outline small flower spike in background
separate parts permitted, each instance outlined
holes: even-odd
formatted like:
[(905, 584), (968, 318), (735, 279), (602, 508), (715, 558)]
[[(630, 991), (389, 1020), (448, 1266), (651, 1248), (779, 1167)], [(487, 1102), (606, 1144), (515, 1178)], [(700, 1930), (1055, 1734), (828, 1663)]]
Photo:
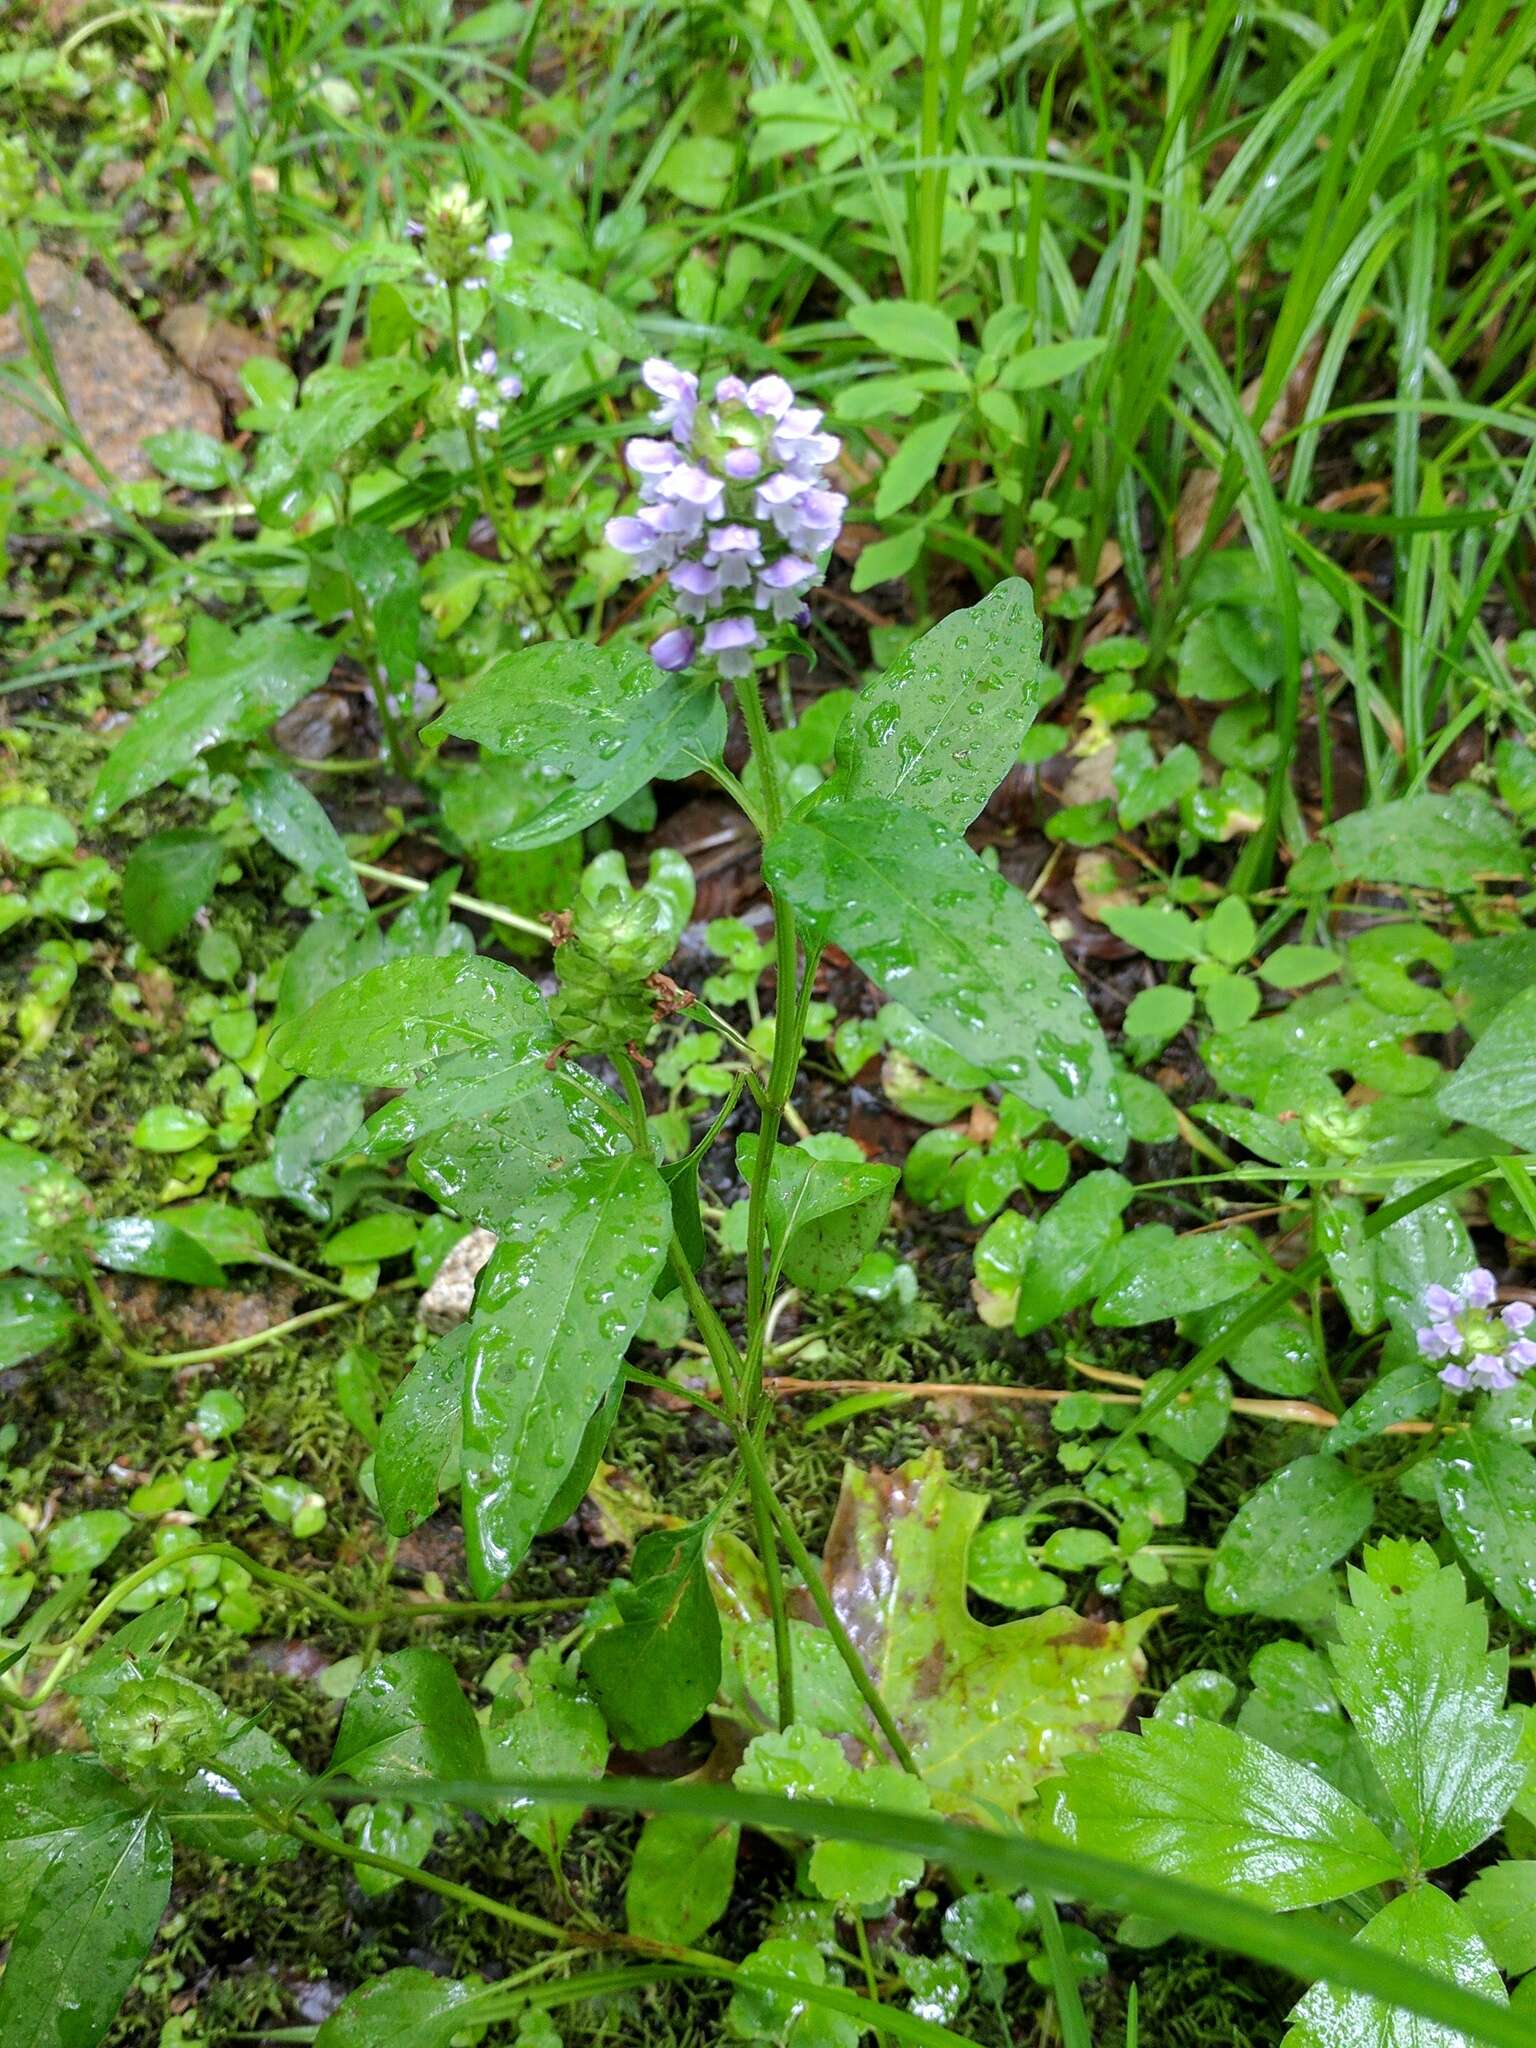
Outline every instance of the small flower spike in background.
[(1507, 1392), (1536, 1362), (1536, 1343), (1528, 1334), (1536, 1313), (1527, 1302), (1512, 1302), (1495, 1315), (1498, 1286), (1493, 1273), (1478, 1267), (1454, 1291), (1434, 1284), (1425, 1291), (1424, 1304), (1430, 1321), (1416, 1332), (1419, 1349), (1427, 1359), (1440, 1364), (1440, 1378), (1445, 1384), (1460, 1391)]
[(626, 462), (639, 481), (639, 510), (607, 521), (607, 542), (631, 559), (635, 577), (649, 577), (665, 569), (676, 612), (692, 624), (669, 627), (651, 645), (652, 656), (662, 668), (679, 669), (702, 657), (726, 678), (750, 674), (756, 653), (767, 645), (761, 626), (804, 620), (806, 594), (820, 580), (825, 557), (841, 529), (848, 500), (829, 485), (827, 470), (840, 451), (838, 438), (822, 430), (821, 410), (799, 405), (791, 385), (775, 374), (747, 383), (732, 374), (718, 380), (708, 407), (701, 407), (697, 376), (661, 358), (643, 364), (642, 381), (658, 401), (649, 423), (669, 439), (637, 437), (626, 444)]

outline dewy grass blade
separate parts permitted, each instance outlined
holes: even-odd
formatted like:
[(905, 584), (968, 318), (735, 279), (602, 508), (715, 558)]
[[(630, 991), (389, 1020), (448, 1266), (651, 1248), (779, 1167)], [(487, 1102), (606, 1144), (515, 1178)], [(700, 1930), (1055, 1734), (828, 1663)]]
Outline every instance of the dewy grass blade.
[[(1227, 1948), (1295, 1976), (1354, 1990), (1463, 2034), (1485, 2048), (1531, 2048), (1526, 2020), (1443, 1979), (1344, 1937), (1310, 1914), (1277, 1915), (1172, 1877), (1016, 1835), (998, 1834), (935, 1819), (662, 1780), (552, 1779), (449, 1781), (424, 1777), (370, 1787), (368, 1796), (426, 1800), (489, 1813), (509, 1807), (600, 1806), (620, 1811), (680, 1813), (821, 1840), (845, 1841), (919, 1853), (929, 1860), (985, 1875), (1002, 1887), (1035, 1889), (1120, 1913), (1141, 1913), (1211, 1945)], [(329, 1782), (315, 1789), (341, 1803), (357, 1798), (358, 1790)]]

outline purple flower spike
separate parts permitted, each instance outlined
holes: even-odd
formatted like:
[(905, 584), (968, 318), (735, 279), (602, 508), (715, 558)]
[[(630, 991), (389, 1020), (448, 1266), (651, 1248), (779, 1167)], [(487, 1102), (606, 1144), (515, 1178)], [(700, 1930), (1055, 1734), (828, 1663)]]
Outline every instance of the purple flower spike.
[(702, 624), (702, 634), (664, 634), (656, 644), (666, 665), (682, 665), (697, 652), (724, 677), (747, 675), (764, 640), (761, 625), (808, 621), (806, 596), (821, 577), (821, 565), (841, 529), (848, 499), (830, 486), (829, 466), (841, 452), (837, 438), (825, 432), (820, 409), (800, 404), (789, 382), (776, 374), (747, 382), (733, 373), (719, 378), (706, 405), (694, 374), (656, 356), (642, 364), (642, 383), (659, 403), (649, 417), (657, 434), (636, 436), (625, 444), (625, 462), (639, 489), (633, 515), (608, 521), (605, 532), (639, 578), (663, 570), (681, 618)]
[(665, 671), (679, 671), (688, 667), (694, 657), (695, 635), (689, 628), (675, 627), (664, 632), (651, 644), (649, 650), (656, 665)]

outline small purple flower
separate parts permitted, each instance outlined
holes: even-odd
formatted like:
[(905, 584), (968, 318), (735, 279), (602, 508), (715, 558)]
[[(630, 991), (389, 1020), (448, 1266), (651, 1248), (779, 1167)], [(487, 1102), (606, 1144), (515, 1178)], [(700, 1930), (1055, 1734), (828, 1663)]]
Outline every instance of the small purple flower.
[(696, 508), (707, 519), (718, 518), (723, 508), (724, 487), (721, 480), (698, 464), (678, 463), (662, 481), (658, 489), (663, 498)]
[(722, 465), (726, 473), (733, 481), (748, 482), (756, 478), (762, 470), (762, 458), (757, 450), (749, 447), (739, 447), (731, 450), (725, 455)]
[(691, 439), (698, 394), (698, 378), (661, 358), (649, 358), (642, 365), (641, 373), (643, 384), (662, 401), (652, 414), (652, 424), (659, 428), (670, 429), (679, 443)]
[(513, 238), (509, 232), (499, 231), (487, 237), (483, 245), (483, 254), (487, 260), (498, 263), (504, 262), (511, 253)]
[(473, 384), (465, 384), (458, 390), (456, 404), (461, 411), (473, 410), (479, 404), (479, 395), (478, 388)]
[(675, 443), (647, 437), (636, 437), (625, 443), (624, 456), (627, 465), (642, 481), (642, 492), (649, 488), (653, 493), (660, 483), (681, 465)]
[(1452, 1389), (1465, 1392), (1504, 1392), (1516, 1385), (1520, 1375), (1536, 1366), (1536, 1342), (1524, 1334), (1536, 1320), (1536, 1311), (1526, 1302), (1510, 1303), (1494, 1316), (1499, 1287), (1495, 1276), (1486, 1268), (1475, 1268), (1455, 1291), (1437, 1283), (1426, 1288), (1423, 1299), (1430, 1320), (1415, 1332), (1420, 1355), (1440, 1366), (1439, 1378)]
[(495, 351), (490, 348), (485, 348), (476, 360), (475, 367), (480, 375), (489, 378), (495, 375), (497, 368), (497, 357)]
[(1497, 1297), (1498, 1283), (1492, 1272), (1483, 1268), (1476, 1268), (1472, 1272), (1462, 1286), (1468, 1307), (1485, 1311), (1492, 1306)]
[(522, 396), (523, 390), (522, 380), (515, 374), (507, 374), (498, 379), (496, 389), (499, 396), (505, 401), (514, 400)]
[(745, 391), (745, 402), (749, 410), (760, 417), (777, 421), (787, 413), (794, 401), (794, 392), (785, 379), (775, 374), (756, 379)]
[(642, 517), (618, 516), (607, 521), (604, 530), (604, 538), (610, 546), (634, 558), (634, 574), (647, 577), (666, 565), (671, 559), (670, 537), (657, 534)]
[(499, 430), (501, 415), (499, 409), (489, 406), (482, 406), (475, 412), (475, 425), (480, 431), (490, 433)]
[(752, 652), (764, 644), (754, 621), (749, 615), (735, 615), (713, 621), (706, 628), (703, 645), (705, 654), (713, 658), (721, 676), (732, 677), (749, 674), (753, 668)]
[(421, 241), (425, 235), (425, 228), (423, 223), (415, 219), (408, 219), (405, 224), (404, 232), (406, 239), (417, 242)]
[(748, 387), (738, 375), (728, 374), (719, 379), (714, 389), (713, 402), (716, 406), (743, 402), (747, 399)]
[(814, 563), (792, 555), (786, 555), (762, 569), (758, 578), (756, 596), (759, 607), (771, 611), (775, 619), (781, 622), (796, 619), (803, 608), (802, 594), (814, 582), (817, 571)]
[(721, 582), (720, 569), (685, 559), (670, 572), (669, 583), (676, 596), (676, 608), (686, 618), (702, 619), (706, 616), (711, 602), (719, 592)]
[(689, 666), (694, 657), (695, 635), (689, 628), (675, 627), (664, 632), (650, 644), (649, 651), (656, 666), (667, 671), (679, 671)]
[(760, 537), (755, 526), (743, 524), (710, 527), (707, 535), (706, 562), (718, 567), (720, 587), (726, 589), (746, 589), (753, 581), (752, 570), (763, 561)]

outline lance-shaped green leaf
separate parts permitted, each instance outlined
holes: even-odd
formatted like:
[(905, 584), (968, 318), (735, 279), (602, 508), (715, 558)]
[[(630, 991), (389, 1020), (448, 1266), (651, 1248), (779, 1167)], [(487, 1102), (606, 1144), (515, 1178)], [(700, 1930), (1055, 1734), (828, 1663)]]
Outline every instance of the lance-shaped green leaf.
[(529, 1039), (549, 1032), (544, 1004), (532, 982), (513, 967), (477, 956), (416, 957), (384, 963), (332, 990), (273, 1035), (272, 1056), (298, 1073), (374, 1086), (402, 1085), (431, 1063), (454, 1054), (510, 1048), (514, 1058), (527, 1052)]
[(1207, 1575), (1207, 1603), (1215, 1613), (1241, 1613), (1272, 1607), (1348, 1554), (1369, 1528), (1375, 1510), (1372, 1489), (1335, 1459), (1319, 1454), (1293, 1460), (1249, 1498), (1223, 1534)]
[(719, 1687), (721, 1672), (721, 1625), (710, 1586), (705, 1553), (714, 1525), (706, 1521), (683, 1528), (650, 1531), (636, 1546), (629, 1586), (614, 1588), (620, 1623), (595, 1634), (582, 1655), (582, 1670), (597, 1697), (615, 1740), (640, 1752), (681, 1736), (703, 1713)]
[(636, 1845), (625, 1892), (626, 1919), (630, 1933), (672, 1945), (691, 1946), (726, 1913), (734, 1885), (740, 1832), (735, 1824), (679, 1815), (654, 1815), (647, 1820)]
[(1467, 1569), (1492, 1591), (1504, 1609), (1528, 1627), (1536, 1627), (1536, 1468), (1529, 1450), (1490, 1429), (1474, 1428), (1445, 1438), (1432, 1461), (1437, 1499), (1444, 1525)]
[(335, 659), (335, 645), (298, 628), (269, 619), (236, 632), (198, 614), (189, 633), (187, 671), (170, 682), (119, 738), (100, 773), (87, 810), (88, 821), (100, 825), (124, 805), (187, 768), (208, 748), (224, 741), (256, 739), (275, 719), (323, 683)]
[(997, 585), (977, 605), (953, 613), (904, 649), (890, 668), (862, 688), (840, 731), (836, 747), (836, 791), (842, 799), (892, 799), (960, 831), (975, 818), (1014, 762), (1042, 701), (1041, 630), (1028, 583), (1012, 577)]
[(227, 1282), (222, 1267), (200, 1242), (175, 1224), (160, 1218), (129, 1216), (90, 1224), (83, 1235), (94, 1260), (111, 1270), (170, 1280), (199, 1287), (223, 1287)]
[(416, 558), (404, 540), (381, 526), (365, 525), (340, 529), (333, 537), (334, 550), (349, 584), (355, 589), (387, 679), (397, 691), (411, 685), (415, 673), (421, 621), (421, 576)]
[(122, 916), (129, 929), (152, 953), (161, 953), (213, 896), (225, 855), (222, 842), (214, 835), (180, 827), (153, 835), (135, 847), (124, 867), (121, 903)]
[(331, 1771), (362, 1783), (396, 1784), (414, 1778), (467, 1779), (484, 1772), (484, 1746), (481, 1732), (451, 1664), (440, 1653), (422, 1647), (392, 1652), (367, 1668), (348, 1696), (331, 1759)]
[(275, 430), (263, 436), (247, 477), (247, 488), (263, 521), (291, 524), (320, 491), (327, 477), (344, 455), (356, 449), (395, 412), (416, 399), (433, 379), (430, 371), (404, 357), (390, 355), (355, 365), (327, 364), (306, 380), (301, 403), (282, 418)]
[[(784, 1275), (793, 1286), (812, 1292), (829, 1292), (847, 1283), (874, 1245), (885, 1220), (899, 1173), (896, 1167), (867, 1161), (854, 1142), (831, 1135), (810, 1138), (795, 1146), (776, 1146), (771, 1166), (767, 1200), (768, 1229), (771, 1246), (782, 1258)], [(741, 1173), (750, 1182), (756, 1171), (758, 1140), (754, 1134), (738, 1139), (737, 1154)]]
[(385, 1525), (395, 1537), (405, 1536), (434, 1512), (441, 1494), (457, 1482), (461, 1454), (464, 1368), (470, 1345), (470, 1326), (460, 1325), (425, 1351), (395, 1391), (383, 1413), (375, 1452), (374, 1477)]
[(508, 1092), (494, 1109), (471, 1119), (455, 1120), (416, 1149), (409, 1164), (412, 1177), (443, 1206), (464, 1219), (500, 1233), (514, 1224), (519, 1211), (544, 1185), (595, 1158), (618, 1156), (633, 1149), (618, 1125), (617, 1103), (607, 1108), (559, 1069), (549, 1070), (536, 1052), (517, 1069), (522, 1085)]
[(1260, 1903), (1273, 1912), (1315, 1905), (1402, 1874), (1402, 1860), (1367, 1813), (1306, 1767), (1219, 1723), (1193, 1720), (1143, 1722), (1141, 1735), (1107, 1735), (1098, 1753), (1069, 1759), (1063, 1781), (1046, 1793), (1048, 1839)]
[(1101, 1169), (1081, 1177), (1052, 1204), (1029, 1242), (1020, 1284), (1015, 1330), (1026, 1336), (1055, 1322), (1092, 1296), (1099, 1269), (1123, 1234), (1122, 1216), (1134, 1193), (1132, 1184), (1116, 1171)]
[(12, 1276), (0, 1279), (0, 1370), (23, 1361), (63, 1339), (78, 1320), (73, 1309), (51, 1288), (42, 1281), (26, 1277)]
[(1118, 1160), (1129, 1142), (1107, 1045), (1081, 988), (1029, 901), (939, 821), (890, 802), (865, 801), (816, 803), (792, 820), (764, 853), (764, 877), (794, 908), (809, 936), (845, 950), (866, 974), (955, 1050), (1100, 1154)]
[(1446, 1114), (1489, 1130), (1520, 1152), (1536, 1148), (1536, 989), (1533, 985), (1500, 1010), (1461, 1065), (1439, 1089), (1438, 1105)]
[(1417, 1853), (1420, 1868), (1431, 1870), (1469, 1853), (1497, 1827), (1525, 1781), (1518, 1717), (1505, 1710), (1508, 1652), (1489, 1653), (1486, 1610), (1467, 1599), (1464, 1580), (1455, 1566), (1441, 1566), (1429, 1546), (1393, 1539), (1366, 1550), (1363, 1569), (1349, 1571), (1351, 1606), (1338, 1612), (1339, 1642), (1330, 1649), (1338, 1692)]
[(512, 851), (539, 847), (569, 835), (605, 815), (654, 776), (687, 771), (680, 756), (707, 757), (724, 741), (724, 713), (717, 688), (659, 669), (644, 652), (601, 648), (579, 641), (547, 642), (500, 657), (464, 696), (424, 730), (429, 741), (448, 733), (533, 767), (557, 771), (569, 780), (552, 800), (493, 842)]
[[(1401, 1962), (1427, 1970), (1469, 1992), (1504, 2006), (1507, 1997), (1496, 1967), (1464, 1910), (1433, 1885), (1423, 1885), (1390, 1901), (1357, 1937), (1358, 1942)], [(1282, 2048), (1471, 2048), (1470, 2038), (1458, 2030), (1419, 2018), (1376, 1998), (1321, 1983), (1314, 1985), (1295, 2008)]]
[(515, 1217), (480, 1280), (465, 1366), (461, 1480), (471, 1582), (487, 1598), (519, 1563), (577, 1452), (592, 1412), (615, 1379), (665, 1254), (670, 1228), (669, 1190), (651, 1162), (633, 1154), (593, 1161), (545, 1184)]
[(966, 1604), (967, 1551), (986, 1510), (986, 1499), (952, 1486), (940, 1455), (932, 1452), (891, 1472), (848, 1467), (826, 1547), (824, 1573), (835, 1607), (943, 1811), (993, 1821), (999, 1811), (1013, 1818), (1033, 1797), (1038, 1779), (1122, 1720), (1140, 1686), (1145, 1664), (1137, 1645), (1155, 1618), (1150, 1612), (1127, 1624), (1090, 1620), (1062, 1607), (992, 1628), (974, 1619)]
[(6, 1848), (7, 1884), (15, 1871), (26, 1872), (23, 1906), (0, 1984), (0, 2038), (8, 2048), (92, 2048), (103, 2037), (150, 1946), (169, 1899), (173, 1850), (165, 1828), (153, 1812), (136, 1808), (99, 1768), (74, 1758), (45, 1760), (56, 1768), (25, 1779), (18, 1797), (15, 1769), (0, 1775), (0, 1841)]
[(468, 1984), (411, 1966), (391, 1970), (360, 1985), (320, 2027), (314, 2048), (379, 2048), (382, 2042), (392, 2048), (448, 2048), (470, 2023), (470, 2012), (477, 1995)]
[(251, 821), (267, 842), (303, 874), (325, 886), (360, 914), (367, 910), (366, 900), (338, 833), (318, 799), (289, 773), (273, 766), (261, 766), (242, 777), (241, 789)]

